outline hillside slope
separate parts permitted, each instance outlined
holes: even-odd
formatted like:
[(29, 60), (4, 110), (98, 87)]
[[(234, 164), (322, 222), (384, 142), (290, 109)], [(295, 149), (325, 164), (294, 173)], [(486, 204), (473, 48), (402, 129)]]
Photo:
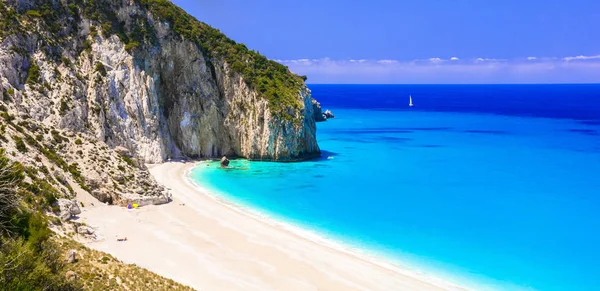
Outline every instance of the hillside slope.
[(318, 156), (320, 151), (315, 138), (316, 130), (310, 92), (305, 86), (302, 77), (292, 74), (288, 69), (229, 39), (215, 29), (198, 21), (168, 1), (160, 0), (115, 1), (99, 0), (57, 1), (27, 1), (1, 0), (0, 5), (0, 88), (3, 102), (11, 113), (26, 115), (33, 121), (72, 132), (88, 134), (112, 148), (125, 147), (133, 157), (145, 162), (158, 162), (177, 157), (207, 158), (225, 155), (260, 160), (290, 161)]

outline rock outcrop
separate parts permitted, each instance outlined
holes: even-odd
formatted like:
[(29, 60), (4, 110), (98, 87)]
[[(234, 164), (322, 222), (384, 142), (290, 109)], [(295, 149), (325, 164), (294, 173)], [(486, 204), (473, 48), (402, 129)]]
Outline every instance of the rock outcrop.
[(77, 262), (77, 251), (73, 249), (72, 249), (68, 251), (67, 252), (65, 256), (67, 262), (72, 264), (73, 263)]
[(65, 221), (70, 219), (74, 216), (81, 214), (81, 211), (79, 207), (78, 202), (75, 200), (69, 200), (60, 198), (56, 203), (60, 210), (59, 217), (61, 220)]
[(329, 110), (326, 110), (325, 113), (322, 114), (328, 119), (333, 118), (335, 118), (334, 114)]
[[(132, 1), (84, 0), (70, 4), (66, 1), (9, 1), (0, 1), (0, 107), (2, 125), (6, 125), (0, 144), (28, 167), (46, 167), (53, 172), (41, 173), (63, 197), (72, 198), (76, 192), (72, 186), (77, 185), (104, 203), (123, 205), (134, 203), (141, 205), (169, 203), (171, 195), (148, 175), (144, 163), (158, 163), (173, 158), (198, 158), (239, 157), (255, 160), (293, 161), (320, 156), (320, 150), (316, 140), (315, 110), (311, 93), (300, 76), (292, 74), (288, 69), (229, 39), (216, 30), (194, 19), (169, 1)], [(60, 212), (66, 218), (68, 212)]]
[[(290, 161), (313, 157), (321, 154), (316, 141), (315, 121), (310, 91), (304, 85), (298, 86), (292, 100), (274, 109), (271, 101), (249, 81), (254, 77), (236, 71), (230, 57), (212, 52), (173, 28), (174, 24), (153, 14), (151, 9), (136, 1), (99, 1), (95, 4), (115, 12), (105, 17), (116, 17), (112, 23), (112, 32), (103, 32), (111, 29), (110, 25), (86, 17), (86, 8), (71, 9), (61, 2), (52, 3), (55, 19), (53, 23), (25, 14), (26, 9), (33, 9), (37, 6), (35, 1), (22, 8), (17, 5), (8, 8), (24, 14), (20, 25), (15, 25), (14, 34), (7, 33), (0, 41), (0, 89), (10, 100), (11, 108), (38, 121), (75, 132), (88, 132), (114, 149), (124, 150), (144, 162), (158, 163), (174, 157), (204, 158), (219, 157), (224, 155), (260, 160)], [(144, 30), (146, 43), (124, 42), (126, 38), (135, 38), (138, 30)], [(242, 62), (248, 62), (243, 49), (234, 46)], [(66, 27), (54, 33), (49, 31), (54, 24)], [(116, 32), (119, 28), (125, 37)]]
[(223, 158), (222, 156), (220, 163), (221, 167), (228, 167), (230, 162), (229, 159), (228, 160), (226, 156), (224, 156)]
[(312, 105), (314, 114), (314, 118), (316, 122), (322, 122), (327, 120), (327, 118), (322, 111), (322, 109), (321, 105), (317, 100), (313, 99), (312, 100)]

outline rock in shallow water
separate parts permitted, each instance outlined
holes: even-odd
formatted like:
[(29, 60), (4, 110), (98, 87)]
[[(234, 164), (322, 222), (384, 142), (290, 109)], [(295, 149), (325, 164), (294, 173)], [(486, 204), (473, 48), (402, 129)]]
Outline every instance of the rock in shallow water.
[(226, 167), (228, 166), (230, 162), (229, 159), (228, 160), (226, 156), (225, 156), (223, 157), (222, 158), (220, 162), (221, 166), (222, 167)]
[(323, 114), (321, 105), (320, 104), (317, 100), (313, 99), (312, 100), (312, 105), (314, 114), (314, 118), (316, 122), (320, 122), (328, 120), (327, 119), (327, 117)]
[(322, 114), (326, 117), (325, 118), (329, 119), (331, 118), (335, 118), (334, 114), (329, 110), (326, 110), (324, 114)]

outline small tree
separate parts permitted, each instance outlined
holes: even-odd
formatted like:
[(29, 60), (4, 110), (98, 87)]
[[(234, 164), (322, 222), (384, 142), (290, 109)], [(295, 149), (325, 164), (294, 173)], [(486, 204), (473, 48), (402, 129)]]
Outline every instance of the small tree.
[(12, 163), (4, 154), (4, 150), (0, 148), (0, 236), (8, 234), (9, 228), (9, 222), (13, 213), (14, 213), (18, 206), (18, 199), (16, 194), (17, 188), (23, 178), (23, 170), (21, 164)]
[(26, 83), (30, 85), (34, 84), (39, 83), (40, 79), (40, 69), (38, 65), (36, 64), (34, 60), (32, 60), (28, 71), (28, 75), (26, 81)]

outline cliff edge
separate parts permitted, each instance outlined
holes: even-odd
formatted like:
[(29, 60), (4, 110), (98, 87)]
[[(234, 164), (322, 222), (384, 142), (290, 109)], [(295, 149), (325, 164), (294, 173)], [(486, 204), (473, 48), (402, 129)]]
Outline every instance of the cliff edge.
[(0, 4), (1, 27), (0, 40), (0, 89), (3, 93), (2, 101), (12, 110), (28, 115), (36, 121), (64, 130), (89, 133), (112, 148), (124, 147), (141, 160), (154, 163), (180, 157), (201, 158), (220, 157), (224, 155), (259, 160), (291, 161), (318, 156), (320, 151), (315, 138), (316, 131), (310, 91), (305, 86), (302, 77), (293, 74), (285, 67), (227, 38), (217, 30), (195, 19), (169, 1), (149, 0), (124, 1), (84, 0), (69, 4), (65, 1), (25, 1), (3, 0)]
[(217, 30), (197, 20), (169, 1), (161, 0), (113, 1), (109, 0), (46, 1), (0, 0), (0, 145), (12, 160), (18, 161), (31, 171), (31, 183), (55, 193), (47, 197), (72, 198), (79, 189), (86, 191), (105, 203), (126, 205), (133, 202), (141, 205), (167, 203), (170, 194), (148, 175), (144, 163), (159, 163), (172, 158), (191, 158), (240, 157), (255, 160), (294, 161), (319, 156), (320, 151), (316, 141), (316, 130), (311, 93), (304, 84), (305, 78), (291, 73), (288, 68), (265, 57), (228, 38)]

